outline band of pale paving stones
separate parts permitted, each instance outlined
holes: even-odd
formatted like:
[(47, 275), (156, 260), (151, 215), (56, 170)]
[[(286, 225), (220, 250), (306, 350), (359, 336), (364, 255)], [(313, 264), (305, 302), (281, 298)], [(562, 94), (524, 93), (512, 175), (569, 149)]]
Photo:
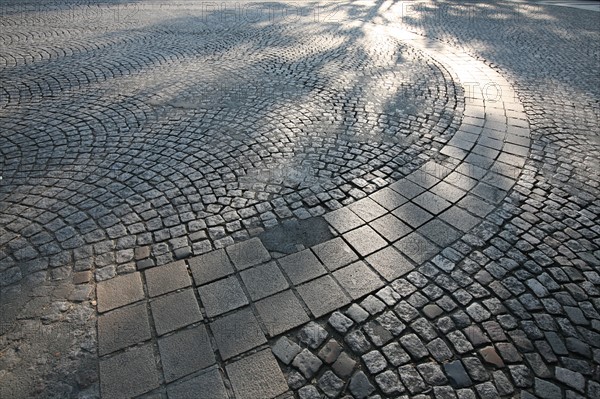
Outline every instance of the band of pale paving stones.
[[(402, 39), (426, 51), (449, 68), (463, 85), (492, 83), (496, 92), (492, 98), (476, 86), (467, 94), (464, 117), (460, 129), (440, 152), (441, 156), (400, 181), (346, 207), (324, 215), (338, 237), (293, 254), (273, 259), (257, 237), (198, 257), (119, 277), (98, 284), (98, 326), (101, 384), (103, 394), (135, 396), (153, 390), (166, 382), (169, 396), (177, 397), (192, 389), (201, 389), (215, 397), (227, 397), (225, 386), (230, 386), (237, 398), (258, 398), (275, 397), (289, 390), (267, 341), (367, 296), (361, 307), (354, 304), (343, 314), (336, 312), (328, 321), (340, 332), (346, 332), (352, 324), (364, 322), (370, 314), (380, 313), (383, 302), (368, 295), (374, 292), (389, 306), (396, 304), (399, 298), (413, 293), (403, 276), (431, 259), (436, 268), (449, 272), (454, 266), (448, 256), (436, 255), (475, 226), (501, 202), (515, 183), (528, 151), (529, 133), (523, 109), (506, 81), (486, 66), (433, 41), (402, 33)], [(277, 341), (273, 351), (284, 365), (292, 363), (304, 377), (293, 371), (288, 381), (291, 387), (297, 389), (319, 369), (322, 360), (286, 339)], [(347, 354), (338, 358), (342, 350), (338, 343), (329, 341), (318, 355), (336, 371), (323, 374), (325, 395), (336, 396), (344, 385), (342, 379), (352, 375), (354, 360)], [(300, 332), (301, 340), (312, 349), (318, 349), (328, 335), (318, 324), (310, 323)], [(363, 373), (358, 371), (353, 377), (349, 388), (356, 397), (366, 397), (375, 389)], [(377, 379), (385, 394), (400, 393), (403, 389), (394, 375), (386, 372)], [(422, 389), (416, 369), (405, 366), (403, 381), (412, 394)], [(359, 331), (346, 343), (359, 354), (370, 346)], [(448, 359), (440, 340), (427, 347), (436, 359)], [(403, 329), (391, 315), (385, 314), (388, 320), (378, 321), (399, 335)], [(377, 346), (383, 332), (372, 324), (370, 337)], [(377, 360), (368, 357), (363, 359), (370, 372), (378, 372)], [(410, 344), (417, 336), (407, 335), (400, 339), (406, 348), (416, 348)], [(229, 384), (225, 384), (217, 367), (224, 362)], [(397, 345), (387, 348), (386, 357), (400, 356)], [(423, 311), (431, 317), (439, 316), (437, 304)], [(432, 364), (433, 382), (446, 379)], [(425, 357), (429, 350), (418, 347), (416, 358)], [(314, 387), (302, 387), (302, 395), (313, 394)], [(454, 362), (445, 370), (460, 369), (461, 365)], [(161, 376), (153, 361), (160, 357)], [(206, 368), (201, 374), (189, 379), (183, 378)], [(122, 376), (136, 373), (135, 382)], [(495, 352), (487, 350), (487, 356), (493, 357)]]

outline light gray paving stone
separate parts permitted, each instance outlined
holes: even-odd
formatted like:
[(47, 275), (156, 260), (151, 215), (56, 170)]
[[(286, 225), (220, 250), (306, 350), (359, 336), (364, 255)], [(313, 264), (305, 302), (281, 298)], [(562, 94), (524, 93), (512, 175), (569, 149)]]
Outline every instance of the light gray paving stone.
[(266, 339), (255, 316), (249, 308), (244, 308), (217, 319), (210, 323), (210, 328), (214, 336), (219, 351), (223, 359), (228, 359), (265, 343)]
[(462, 234), (457, 230), (451, 227), (447, 224), (438, 219), (433, 219), (424, 225), (420, 227), (417, 231), (422, 235), (441, 247), (446, 247), (448, 246), (460, 238)]
[(285, 364), (290, 364), (293, 359), (301, 350), (300, 346), (294, 342), (289, 340), (287, 337), (283, 336), (278, 340), (272, 348), (273, 353), (279, 360)]
[(260, 239), (256, 237), (230, 246), (226, 248), (227, 253), (237, 270), (242, 270), (252, 266), (267, 262), (271, 259), (270, 255), (260, 240)]
[(203, 319), (197, 300), (192, 289), (187, 289), (183, 291), (155, 298), (150, 304), (155, 327), (158, 335), (161, 335), (200, 321)]
[(350, 392), (354, 395), (355, 398), (360, 399), (365, 398), (371, 394), (375, 389), (375, 388), (371, 383), (366, 375), (361, 370), (355, 373), (350, 381), (349, 388)]
[(343, 234), (364, 224), (365, 222), (348, 208), (342, 208), (326, 214), (324, 217), (331, 226), (341, 234)]
[(152, 297), (164, 294), (172, 291), (190, 286), (191, 284), (190, 278), (185, 263), (182, 261), (178, 261), (166, 265), (152, 268), (145, 271), (146, 283), (149, 295)]
[(337, 311), (329, 317), (328, 323), (337, 331), (342, 334), (347, 332), (348, 330), (354, 323), (351, 319), (345, 316), (341, 312)]
[(166, 381), (170, 382), (184, 376), (205, 368), (215, 363), (215, 358), (206, 329), (204, 325), (200, 325), (192, 328), (178, 331), (171, 335), (162, 337), (158, 341), (158, 345)]
[(168, 397), (176, 399), (195, 399), (200, 392), (207, 397), (218, 399), (227, 399), (228, 397), (226, 389), (221, 375), (218, 369), (214, 368), (187, 380), (181, 382), (170, 384), (167, 388)]
[(219, 279), (233, 273), (234, 271), (233, 267), (224, 249), (219, 249), (205, 254), (188, 259), (188, 263), (194, 279), (196, 286), (200, 286)]
[(380, 205), (372, 199), (367, 197), (353, 203), (347, 207), (356, 214), (367, 223), (383, 215), (387, 212), (385, 208)]
[(437, 215), (449, 207), (450, 207), (451, 203), (439, 196), (428, 191), (426, 191), (415, 198), (411, 200), (422, 208), (434, 215)]
[(295, 253), (279, 259), (278, 261), (284, 271), (289, 277), (293, 284), (300, 284), (320, 276), (327, 272), (321, 263), (313, 253), (308, 249), (307, 249), (296, 253)]
[(474, 215), (467, 212), (459, 207), (453, 206), (447, 210), (439, 216), (440, 218), (451, 226), (460, 230), (463, 232), (467, 232), (469, 231), (481, 222), (480, 218)]
[(298, 338), (301, 343), (313, 349), (317, 348), (327, 339), (328, 335), (327, 331), (323, 327), (317, 323), (312, 321), (305, 325), (298, 333)]
[(379, 234), (384, 238), (390, 242), (393, 242), (407, 235), (413, 231), (413, 228), (404, 223), (393, 214), (389, 213), (369, 223), (370, 226)]
[(417, 228), (433, 218), (432, 214), (418, 206), (412, 203), (408, 203), (391, 212), (402, 221), (413, 228)]
[(231, 276), (224, 279), (213, 282), (198, 288), (199, 295), (208, 317), (213, 317), (241, 307), (248, 304), (248, 300), (240, 284), (235, 276)]
[(333, 275), (340, 285), (353, 299), (357, 299), (382, 287), (384, 283), (377, 274), (370, 269), (364, 262), (359, 261), (340, 269), (336, 270)]
[(338, 309), (348, 304), (350, 299), (344, 293), (336, 281), (330, 276), (326, 275), (299, 286), (298, 285), (297, 290), (304, 302), (316, 318)]
[(330, 271), (333, 271), (348, 264), (358, 260), (356, 253), (349, 247), (341, 237), (338, 237), (315, 246), (311, 248), (312, 250), (321, 261), (326, 268)]
[(388, 187), (383, 188), (370, 195), (370, 199), (371, 198), (380, 205), (389, 211), (390, 211), (402, 205), (408, 201), (408, 199), (401, 195), (399, 193)]
[(343, 235), (344, 239), (362, 256), (366, 256), (386, 246), (386, 241), (374, 230), (368, 226), (362, 226)]
[(227, 365), (226, 368), (236, 398), (245, 399), (258, 399), (273, 398), (285, 393), (288, 389), (285, 379), (275, 359), (269, 350), (263, 350), (247, 357)]
[(144, 294), (142, 286), (141, 276), (139, 272), (135, 272), (127, 275), (119, 276), (113, 279), (98, 283), (96, 290), (97, 294), (98, 308), (98, 312), (104, 312), (144, 299)]
[(256, 302), (255, 305), (259, 316), (269, 335), (273, 337), (309, 321), (309, 318), (299, 301), (291, 290), (287, 290)]
[(146, 303), (140, 303), (134, 305), (116, 309), (102, 315), (98, 319), (98, 351), (100, 355), (104, 355), (150, 339), (151, 335)]
[(436, 245), (429, 241), (421, 235), (415, 232), (414, 232), (394, 243), (394, 246), (402, 253), (411, 259), (417, 264), (421, 264), (430, 259), (441, 250), (437, 245)]
[(101, 359), (99, 364), (100, 380), (100, 392), (105, 397), (131, 397), (140, 395), (159, 387), (159, 375), (151, 344), (146, 344), (118, 354), (112, 357)]
[(307, 349), (303, 349), (293, 360), (292, 365), (298, 369), (304, 376), (305, 378), (309, 379), (313, 377), (318, 371), (322, 365), (322, 361), (311, 352)]
[(245, 270), (240, 273), (243, 282), (252, 300), (256, 301), (265, 297), (284, 290), (290, 286), (275, 262), (268, 262), (268, 263), (256, 266)]
[(409, 199), (414, 197), (426, 190), (425, 189), (411, 181), (406, 179), (402, 179), (392, 184), (388, 187)]
[(389, 282), (390, 282), (406, 274), (414, 269), (413, 264), (405, 257), (392, 247), (389, 246), (368, 256), (366, 260), (375, 270)]

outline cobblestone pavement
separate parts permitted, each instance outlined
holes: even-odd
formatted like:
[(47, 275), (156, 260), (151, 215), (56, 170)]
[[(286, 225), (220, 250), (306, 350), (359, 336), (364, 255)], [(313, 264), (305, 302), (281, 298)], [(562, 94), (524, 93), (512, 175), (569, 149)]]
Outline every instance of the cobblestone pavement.
[(600, 146), (600, 13), (539, 3), (499, 2), (198, 2), (31, 3), (2, 1), (0, 50), (0, 397), (148, 398), (391, 398), (600, 397)]

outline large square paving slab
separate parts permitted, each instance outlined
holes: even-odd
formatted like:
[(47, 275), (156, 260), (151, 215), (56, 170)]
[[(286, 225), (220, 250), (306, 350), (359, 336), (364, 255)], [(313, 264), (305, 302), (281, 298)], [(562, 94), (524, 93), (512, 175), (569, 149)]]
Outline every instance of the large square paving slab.
[(171, 335), (158, 339), (158, 345), (161, 357), (165, 378), (169, 382), (207, 367), (215, 363), (215, 358), (206, 329), (205, 325), (200, 325), (195, 327), (178, 331)]
[(159, 376), (153, 350), (150, 343), (140, 347), (136, 347), (110, 358), (100, 360), (100, 371), (101, 391), (102, 397), (111, 398), (127, 398), (137, 396), (154, 389), (159, 386)]
[(269, 349), (266, 349), (226, 366), (226, 369), (229, 376), (236, 399), (269, 399), (274, 398), (286, 392), (288, 388), (286, 381), (274, 357)]
[(216, 341), (218, 349), (223, 359), (227, 359), (252, 349), (267, 342), (265, 337), (256, 318), (249, 307), (247, 307), (215, 320), (209, 324)]

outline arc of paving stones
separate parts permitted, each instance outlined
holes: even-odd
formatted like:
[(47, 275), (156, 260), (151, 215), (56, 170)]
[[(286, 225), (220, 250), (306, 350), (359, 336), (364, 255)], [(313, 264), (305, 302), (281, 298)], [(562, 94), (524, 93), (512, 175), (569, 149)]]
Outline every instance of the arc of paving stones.
[[(170, 396), (201, 390), (212, 398), (226, 398), (229, 388), (238, 398), (267, 398), (284, 394), (289, 388), (296, 389), (302, 398), (320, 393), (306, 381), (314, 377), (325, 361), (334, 370), (323, 373), (317, 382), (324, 394), (333, 397), (345, 388), (356, 397), (366, 397), (376, 389), (362, 370), (353, 374), (356, 362), (334, 339), (324, 343), (329, 333), (313, 321), (334, 312), (328, 323), (340, 334), (415, 292), (416, 286), (401, 278), (431, 258), (431, 267), (450, 273), (457, 254), (453, 249), (440, 250), (467, 233), (501, 202), (517, 179), (528, 152), (529, 132), (523, 108), (506, 80), (484, 64), (431, 40), (398, 31), (393, 34), (445, 65), (466, 88), (465, 114), (459, 130), (440, 152), (440, 156), (398, 182), (348, 206), (324, 216), (338, 237), (290, 255), (274, 260), (258, 237), (200, 256), (101, 282), (97, 287), (101, 391), (107, 397), (118, 394), (134, 396), (156, 389), (165, 389)], [(443, 385), (449, 377), (456, 388), (471, 386), (482, 363), (475, 357), (465, 359), (469, 375), (459, 361), (450, 362), (453, 352), (422, 317), (410, 326), (421, 334), (433, 334), (426, 348), (415, 334), (401, 334), (406, 325), (389, 311), (363, 326), (375, 346), (379, 347), (396, 335), (402, 344), (392, 343), (384, 347), (387, 362), (359, 329), (345, 336), (345, 344), (360, 355), (370, 374), (384, 370), (388, 361), (401, 368), (399, 376), (388, 370), (378, 375), (375, 382), (383, 394), (422, 393), (429, 385)], [(458, 355), (474, 349), (461, 332), (455, 330), (452, 342)], [(418, 364), (418, 370), (401, 359), (423, 359), (430, 354), (438, 361), (446, 361), (443, 374), (437, 363)], [(268, 341), (304, 325), (297, 335), (305, 349), (286, 337), (279, 339), (271, 349)], [(493, 394), (497, 390), (489, 381), (476, 386), (480, 395)], [(474, 319), (487, 312), (477, 302), (466, 309)], [(490, 362), (503, 363), (493, 349), (481, 354)], [(430, 305), (425, 314), (433, 319), (443, 310), (437, 305)], [(360, 306), (353, 304), (343, 314), (334, 311), (365, 297)], [(399, 303), (408, 314), (415, 310), (405, 300)], [(494, 373), (496, 385), (504, 383), (506, 375)], [(517, 379), (523, 370), (515, 365), (510, 374)], [(475, 327), (468, 340), (477, 339), (482, 332)], [(286, 370), (293, 365), (286, 382), (279, 365)], [(514, 347), (508, 343), (503, 348), (509, 356)], [(488, 335), (500, 326), (489, 324)], [(444, 387), (437, 387), (436, 395), (444, 395)], [(407, 323), (417, 316), (407, 316)]]

